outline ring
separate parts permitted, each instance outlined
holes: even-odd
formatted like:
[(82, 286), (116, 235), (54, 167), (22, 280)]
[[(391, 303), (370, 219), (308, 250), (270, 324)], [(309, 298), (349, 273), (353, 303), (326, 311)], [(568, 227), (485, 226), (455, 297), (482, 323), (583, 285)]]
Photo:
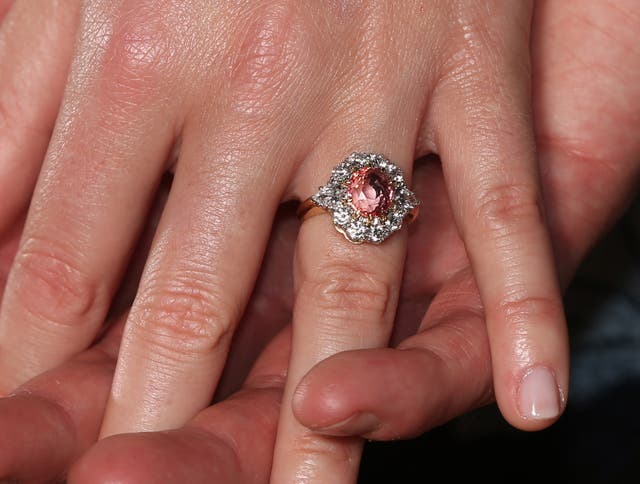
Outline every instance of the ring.
[(356, 244), (365, 242), (379, 244), (402, 228), (404, 222), (410, 223), (417, 217), (419, 202), (415, 195), (407, 186), (401, 169), (381, 154), (354, 152), (333, 169), (329, 181), (317, 193), (300, 204), (297, 213), (301, 220), (328, 212), (332, 215), (334, 226), (349, 241)]

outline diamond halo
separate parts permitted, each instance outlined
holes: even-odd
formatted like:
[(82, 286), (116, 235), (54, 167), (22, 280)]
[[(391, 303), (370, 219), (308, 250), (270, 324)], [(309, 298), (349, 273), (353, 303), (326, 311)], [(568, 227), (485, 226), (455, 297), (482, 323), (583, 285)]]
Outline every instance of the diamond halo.
[(365, 242), (379, 244), (401, 228), (405, 219), (413, 215), (419, 204), (415, 195), (407, 186), (401, 169), (379, 153), (351, 153), (342, 163), (333, 169), (329, 180), (311, 199), (314, 204), (327, 210), (332, 215), (335, 228), (351, 242), (358, 244)]

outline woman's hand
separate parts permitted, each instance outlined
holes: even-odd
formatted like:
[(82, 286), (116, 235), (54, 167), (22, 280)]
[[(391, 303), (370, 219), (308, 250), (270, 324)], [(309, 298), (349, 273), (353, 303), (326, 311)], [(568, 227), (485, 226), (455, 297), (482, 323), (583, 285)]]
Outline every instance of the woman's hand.
[[(407, 338), (395, 349), (345, 352), (323, 361), (306, 376), (296, 392), (295, 413), (305, 425), (331, 436), (361, 435), (377, 440), (412, 436), (493, 399), (488, 337), (480, 298), (451, 214), (444, 182), (437, 164), (430, 162), (420, 167), (415, 176), (416, 188), (427, 206), (412, 233), (409, 244), (408, 265), (401, 294), (398, 324), (407, 334), (429, 305), (418, 334)], [(634, 39), (640, 24), (640, 16), (631, 14), (633, 4), (594, 2), (538, 2), (534, 21), (533, 62), (536, 126), (548, 214), (564, 285), (591, 246), (618, 217), (637, 188), (640, 171), (640, 142), (636, 135), (640, 127), (640, 59)], [(125, 456), (131, 449), (124, 440), (118, 452), (114, 442), (96, 447), (84, 463), (99, 466), (115, 455)], [(299, 449), (292, 459), (295, 463), (305, 459), (306, 466), (300, 469), (300, 479), (320, 474), (319, 466), (328, 456)], [(443, 263), (427, 271), (419, 270), (435, 253)], [(333, 482), (352, 476), (358, 463), (352, 462)], [(189, 447), (172, 448), (172, 454), (188, 457)], [(160, 447), (153, 436), (148, 436), (148, 449)], [(367, 415), (358, 423), (356, 416)], [(580, 95), (574, 95), (579, 85)]]
[[(23, 240), (10, 275), (0, 317), (0, 386), (6, 391), (88, 347), (100, 329), (161, 176), (167, 169), (175, 172), (174, 183), (127, 326), (102, 434), (178, 426), (207, 404), (221, 374), (232, 335), (251, 292), (277, 206), (283, 199), (308, 197), (345, 155), (354, 150), (384, 152), (409, 174), (414, 157), (433, 151), (440, 153), (455, 220), (469, 254), (487, 314), (497, 398), (506, 417), (519, 427), (533, 429), (547, 425), (561, 412), (567, 383), (566, 336), (551, 248), (543, 222), (529, 101), (529, 4), (508, 2), (488, 6), (483, 2), (310, 2), (272, 1), (261, 4), (95, 1), (81, 5), (79, 38), (65, 97), (30, 209)], [(352, 246), (333, 231), (327, 216), (305, 222), (298, 243), (293, 349), (274, 471), (275, 480), (292, 480), (304, 465), (306, 453), (325, 456), (314, 461), (319, 479), (354, 471), (360, 443), (343, 444), (312, 437), (292, 416), (289, 405), (299, 379), (317, 362), (337, 351), (385, 345), (390, 335), (400, 288), (406, 232), (379, 246)], [(28, 201), (45, 143), (28, 143), (31, 131), (46, 132), (54, 104), (40, 83), (33, 100), (14, 95), (20, 71), (0, 87), (1, 105), (36, 106), (48, 115), (30, 117), (39, 129), (19, 130), (19, 123), (5, 123), (2, 142), (11, 148), (2, 165), (21, 168), (2, 178), (3, 186), (12, 187), (12, 214)], [(9, 26), (31, 21), (25, 2), (17, 1), (6, 22)], [(63, 54), (50, 72), (65, 72)], [(353, 459), (336, 460), (334, 450)]]
[[(640, 147), (634, 135), (639, 129), (640, 83), (640, 62), (629, 62), (629, 44), (634, 35), (633, 16), (618, 13), (619, 3), (603, 10), (601, 1), (596, 0), (587, 6), (584, 2), (538, 2), (534, 26), (534, 72), (536, 99), (536, 126), (543, 139), (540, 148), (550, 218), (562, 276), (566, 281), (590, 246), (621, 211), (637, 179)], [(411, 327), (435, 294), (435, 299), (424, 323), (425, 331), (401, 343), (406, 351), (378, 350), (344, 353), (318, 366), (305, 379), (296, 414), (314, 429), (362, 411), (373, 413), (381, 423), (374, 429), (335, 428), (329, 433), (360, 434), (379, 439), (416, 434), (492, 398), (487, 338), (477, 292), (468, 270), (451, 275), (466, 266), (464, 252), (455, 233), (440, 171), (432, 162), (421, 166), (416, 176), (417, 190), (429, 206), (411, 234), (408, 260), (421, 261), (435, 251), (448, 262), (426, 273), (412, 263), (405, 274), (400, 303), (399, 326)], [(248, 426), (265, 438), (250, 439), (236, 456), (257, 483), (267, 480), (268, 467), (259, 459), (244, 460), (246, 455), (270, 455), (278, 413), (273, 410), (278, 391), (247, 391), (220, 410), (207, 410), (184, 430), (168, 434), (149, 434), (108, 438), (79, 462), (72, 474), (72, 482), (103, 482), (115, 477), (124, 482), (150, 481), (158, 471), (184, 477), (190, 482), (207, 482), (211, 472), (230, 472), (233, 477), (252, 483), (249, 477), (231, 465), (235, 462), (211, 425), (197, 426), (210, 421), (219, 426), (218, 416), (231, 426), (233, 435), (243, 436)], [(0, 419), (7, 442), (0, 442), (0, 477), (51, 479), (64, 473), (75, 457), (89, 444), (77, 435), (95, 438), (108, 392), (109, 379), (118, 340), (115, 328), (92, 356), (104, 362), (81, 363), (89, 354), (27, 385), (33, 397), (0, 401)], [(286, 269), (295, 230), (281, 219), (270, 249), (266, 270), (248, 312), (258, 317), (243, 322), (245, 328), (261, 326), (261, 308)], [(289, 343), (285, 336), (271, 346), (276, 355), (273, 367), (263, 366), (265, 375), (283, 375)], [(0, 269), (8, 268), (15, 243), (3, 243)], [(389, 400), (389, 388), (403, 382), (412, 389)], [(379, 377), (370, 382), (369, 365), (377, 363)], [(603, 25), (601, 32), (590, 27), (596, 21), (616, 26), (615, 31)], [(268, 311), (267, 315), (287, 312), (286, 296), (283, 305)], [(335, 388), (316, 400), (314, 396), (326, 388), (326, 380)], [(202, 453), (194, 453), (193, 439), (197, 440)], [(581, 87), (581, 97), (572, 95), (577, 85)], [(245, 410), (262, 417), (247, 419)], [(130, 460), (132, 450), (144, 458)], [(573, 40), (558, 44), (557, 36)], [(602, 48), (594, 56), (593, 42)], [(46, 388), (50, 388), (41, 396), (35, 390)], [(611, 76), (623, 67), (624, 75)]]

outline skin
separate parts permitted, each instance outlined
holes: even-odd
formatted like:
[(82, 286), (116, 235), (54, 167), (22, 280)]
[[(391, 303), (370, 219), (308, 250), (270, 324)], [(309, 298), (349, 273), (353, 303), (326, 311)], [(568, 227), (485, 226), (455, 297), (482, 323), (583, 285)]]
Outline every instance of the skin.
[[(640, 50), (634, 40), (640, 17), (632, 2), (556, 2), (550, 1), (536, 3), (533, 43), (534, 114), (547, 212), (563, 287), (567, 285), (579, 263), (602, 233), (615, 221), (637, 189), (640, 172), (640, 142), (636, 134), (640, 126)], [(452, 233), (454, 228), (444, 200), (446, 196), (433, 175), (427, 189), (434, 203), (426, 211), (440, 214), (425, 227), (418, 226), (411, 239), (408, 267), (422, 267), (434, 251), (446, 259), (446, 269), (416, 276), (406, 275), (405, 286), (420, 281), (401, 308), (399, 316), (419, 313), (417, 301), (432, 300), (415, 336), (411, 333), (393, 349), (346, 352), (325, 360), (307, 375), (297, 389), (294, 410), (301, 422), (328, 435), (360, 435), (377, 440), (411, 437), (452, 418), (469, 408), (492, 400), (488, 348), (484, 344), (483, 309), (469, 263), (465, 259), (461, 241)], [(359, 428), (334, 425), (357, 414), (367, 414), (368, 422)]]
[[(0, 440), (0, 479), (31, 483), (67, 481), (72, 482), (165, 482), (169, 474), (175, 482), (210, 482), (212, 476), (217, 476), (221, 482), (263, 482), (268, 479), (290, 347), (290, 330), (281, 331), (290, 317), (291, 302), (272, 297), (275, 286), (278, 293), (290, 296), (290, 279), (281, 277), (283, 268), (290, 267), (297, 223), (291, 210), (284, 210), (276, 219), (275, 232), (266, 251), (268, 256), (243, 323), (252, 330), (250, 339), (240, 334), (233, 348), (228, 371), (223, 378), (220, 391), (229, 395), (220, 403), (203, 411), (182, 428), (170, 433), (127, 434), (103, 440), (95, 461), (87, 460), (77, 463), (70, 476), (68, 471), (79, 458), (90, 450), (97, 440), (110, 389), (127, 312), (113, 318), (104, 336), (91, 348), (58, 367), (35, 378), (16, 390), (11, 397), (0, 399), (0, 424), (3, 430)], [(125, 306), (135, 295), (135, 288), (160, 215), (168, 187), (164, 185), (157, 200), (119, 297), (120, 305)], [(183, 452), (188, 447), (192, 464), (184, 466)], [(10, 265), (11, 257), (0, 259), (0, 266), (4, 271)], [(247, 354), (253, 362), (260, 352), (259, 360), (247, 367)], [(243, 455), (252, 455), (251, 461), (243, 460)], [(10, 246), (2, 246), (11, 255)], [(243, 360), (236, 357), (236, 353), (242, 354)]]
[[(584, 160), (586, 159), (592, 162), (596, 162), (600, 161), (600, 166), (596, 163), (597, 167), (605, 173), (612, 173), (618, 176), (620, 178), (611, 178), (611, 182), (618, 182), (618, 185), (610, 185), (613, 186), (617, 186), (628, 187), (632, 179), (636, 172), (632, 165), (627, 160), (632, 160), (631, 155), (637, 154), (637, 147), (633, 146), (628, 143), (624, 146), (619, 143), (615, 143), (615, 144), (610, 141), (611, 137), (604, 136), (616, 134), (617, 137), (618, 129), (614, 132), (611, 128), (615, 127), (618, 128), (612, 121), (609, 131), (603, 130), (602, 137), (590, 137), (586, 139), (592, 140), (594, 139), (608, 141), (608, 145), (612, 151), (610, 153), (606, 153), (607, 157), (600, 158), (600, 155), (595, 157), (591, 156), (591, 158), (585, 158), (584, 153), (600, 153), (600, 151), (581, 151), (582, 148), (588, 147), (587, 145), (583, 145), (577, 149), (574, 142), (576, 141), (575, 136), (576, 131), (570, 132), (574, 134), (574, 136), (567, 138), (573, 143), (568, 143), (564, 145), (565, 151), (560, 150), (561, 154), (563, 151), (566, 155), (567, 152), (572, 155), (567, 158), (572, 159), (576, 159), (583, 163), (578, 163), (577, 166), (582, 167), (584, 166)], [(560, 183), (558, 182), (556, 186), (552, 181), (548, 181), (545, 177), (545, 187), (550, 186), (552, 187), (550, 190), (551, 195), (547, 194), (549, 190), (546, 191), (547, 199), (551, 196), (555, 193), (554, 186), (558, 188), (557, 191), (558, 198), (552, 200), (555, 202), (561, 201), (564, 199), (561, 197), (571, 197), (569, 202), (561, 203), (560, 206), (564, 206), (565, 205), (574, 207), (587, 206), (588, 208), (588, 202), (595, 199), (593, 195), (594, 193), (598, 195), (602, 194), (604, 192), (587, 192), (593, 197), (589, 198), (585, 198), (582, 202), (582, 204), (576, 202), (574, 197), (574, 193), (578, 192), (578, 190), (570, 190), (571, 186), (576, 187), (576, 185), (567, 184)], [(461, 285), (455, 285), (460, 284), (456, 278), (457, 277), (461, 277), (463, 282), (465, 281), (465, 277), (469, 280), (469, 276), (455, 276), (451, 281), (452, 281), (450, 285), (443, 285), (440, 294), (444, 294), (441, 299), (447, 300), (446, 297), (447, 294), (456, 294), (460, 298), (460, 302), (466, 301), (466, 303), (461, 305), (465, 308), (465, 304), (469, 306), (473, 309), (473, 307), (478, 307), (479, 303), (477, 297), (474, 290), (466, 291), (469, 293), (469, 297), (474, 296), (475, 306), (469, 304), (469, 300), (461, 296), (467, 293), (461, 293), (460, 288), (465, 287), (469, 288), (470, 287), (467, 283), (467, 286)], [(624, 198), (619, 196), (621, 193), (626, 194), (628, 190), (622, 190), (616, 192), (616, 197), (612, 197), (612, 199), (615, 198), (614, 203), (608, 204), (605, 208), (607, 209), (605, 215), (608, 217), (604, 217), (601, 211), (605, 210), (599, 206), (595, 212), (601, 219), (594, 216), (594, 220), (591, 220), (591, 222), (596, 222), (595, 227), (601, 229), (604, 223), (603, 220), (611, 220), (612, 214), (616, 214), (616, 209), (619, 209), (624, 200), (620, 200), (620, 198)], [(479, 340), (477, 346), (480, 349), (476, 352), (471, 352), (469, 355), (470, 362), (479, 363), (477, 361), (484, 362), (484, 365), (480, 365), (477, 367), (482, 369), (482, 370), (479, 376), (482, 377), (484, 375), (485, 379), (480, 378), (479, 381), (484, 383), (486, 378), (490, 384), (490, 379), (488, 370), (488, 366), (485, 364), (488, 360), (488, 351), (483, 353), (482, 348), (489, 348), (486, 344), (486, 339), (484, 345), (482, 344), (482, 340)], [(303, 472), (310, 471), (308, 470), (314, 471), (313, 467), (316, 466), (320, 467), (319, 464), (325, 464), (328, 459), (332, 458), (326, 454), (320, 454), (314, 455), (314, 452), (300, 452), (292, 460), (295, 466), (296, 458), (298, 462), (302, 462), (305, 458), (307, 463), (311, 462), (312, 466), (307, 465), (306, 469), (302, 469)], [(590, 242), (590, 236), (592, 235), (588, 230), (596, 230), (591, 228), (585, 223), (583, 228), (587, 233), (571, 230), (575, 228), (570, 225), (566, 229), (559, 231), (556, 229), (555, 233), (555, 237), (557, 244), (557, 247), (562, 247), (562, 243), (558, 243), (558, 240), (562, 241), (564, 236), (566, 238), (576, 237), (578, 236), (573, 234), (581, 235), (581, 240), (585, 240)], [(617, 107), (611, 111), (616, 112), (616, 109), (619, 109), (617, 117), (614, 117), (614, 121), (619, 122), (621, 119), (625, 121), (637, 121), (637, 113), (634, 113), (632, 109), (628, 106), (637, 106), (637, 104), (630, 103), (620, 107)], [(563, 169), (559, 170), (559, 171), (565, 175), (559, 175), (558, 178), (565, 183), (568, 181), (583, 180), (576, 175), (583, 174), (587, 174), (578, 170), (570, 176), (566, 176), (567, 171), (563, 170), (566, 165), (562, 164)], [(452, 306), (451, 303), (443, 305), (437, 304), (437, 297), (430, 309), (430, 315), (427, 315), (432, 317), (436, 314), (439, 307), (444, 307), (444, 309), (448, 309), (450, 311), (456, 308), (456, 306)], [(411, 371), (411, 369), (420, 368), (424, 368), (424, 364), (430, 360), (428, 358), (418, 357), (414, 363), (418, 363), (422, 362), (423, 366), (416, 365), (412, 367), (409, 365), (408, 375), (417, 375), (416, 372)], [(613, 159), (619, 160), (626, 169), (614, 170), (606, 170), (610, 166), (609, 164)], [(332, 445), (343, 446), (342, 450), (346, 449), (347, 452), (356, 447), (357, 443), (350, 443), (346, 442), (338, 443), (334, 441), (331, 441)], [(339, 465), (332, 468), (338, 475), (342, 472), (346, 479), (350, 473), (353, 469), (341, 467)], [(572, 255), (573, 253), (582, 254), (588, 245), (587, 243), (585, 247), (580, 246), (568, 244), (567, 247), (572, 250), (570, 252)], [(433, 320), (440, 323), (436, 326), (440, 326), (443, 328), (451, 328), (452, 332), (457, 334), (455, 324), (451, 325), (446, 324), (441, 319), (436, 318)], [(471, 395), (475, 405), (480, 402), (484, 402), (487, 398), (479, 398), (478, 395)], [(564, 119), (574, 120), (576, 116), (569, 116), (575, 114), (575, 112), (571, 112), (567, 108), (567, 117)], [(476, 387), (483, 389), (486, 387), (482, 384), (478, 384), (473, 389), (471, 393), (475, 393)], [(464, 403), (464, 398), (462, 398), (461, 401), (460, 407), (468, 406), (468, 402)], [(462, 364), (463, 369), (472, 369), (474, 368), (473, 364), (466, 367)], [(470, 338), (476, 333), (469, 332), (464, 334)], [(567, 213), (573, 215), (577, 214), (567, 209)], [(585, 210), (586, 214), (590, 214), (594, 211), (590, 210)], [(320, 399), (312, 398), (310, 401), (323, 401)], [(596, 190), (598, 189), (603, 190), (599, 185), (593, 189)], [(554, 146), (554, 149), (558, 149), (554, 143), (550, 143), (550, 145)], [(454, 231), (450, 230), (447, 232), (443, 232), (446, 234), (450, 234)], [(579, 218), (578, 221), (587, 220), (587, 218)], [(561, 210), (557, 209), (560, 215), (564, 215)], [(353, 379), (347, 378), (347, 382), (348, 381), (353, 383)], [(550, 214), (555, 211), (555, 206), (553, 204), (554, 210), (550, 210)], [(298, 409), (300, 413), (304, 414), (304, 410)], [(459, 343), (463, 343), (463, 341), (457, 340), (453, 340)], [(313, 384), (307, 386), (307, 388), (313, 388)], [(560, 138), (561, 141), (566, 141), (566, 138)], [(473, 311), (470, 311), (469, 315), (474, 315)], [(447, 331), (442, 331), (446, 334), (452, 335), (451, 333), (447, 333)], [(598, 178), (598, 180), (604, 180), (607, 178)], [(558, 139), (551, 137), (551, 141)], [(554, 220), (552, 214), (549, 219)], [(599, 88), (602, 87), (607, 87), (605, 86), (594, 86)], [(433, 352), (433, 348), (426, 347), (429, 349)], [(462, 318), (472, 320), (475, 318)], [(460, 363), (465, 363), (464, 358)], [(596, 88), (593, 91), (599, 93)], [(559, 260), (565, 261), (566, 259), (562, 258)], [(463, 373), (462, 371), (457, 375), (462, 375)], [(459, 392), (463, 394), (462, 396), (465, 397), (464, 392)], [(618, 155), (618, 157), (614, 158), (613, 155)], [(440, 205), (445, 207), (446, 203)], [(581, 156), (576, 156), (576, 152), (578, 155), (583, 154)], [(625, 154), (626, 158), (620, 155)], [(600, 173), (597, 170), (593, 173)], [(476, 317), (475, 320), (482, 320)], [(457, 387), (458, 390), (464, 387)], [(381, 415), (382, 415), (382, 412), (376, 412)], [(461, 347), (464, 347), (464, 345), (457, 345)], [(454, 408), (459, 408), (459, 407), (454, 405)], [(317, 442), (322, 442), (319, 438)], [(434, 179), (438, 176), (433, 175)], [(552, 132), (552, 135), (558, 133)], [(323, 425), (327, 423), (326, 419)], [(480, 358), (476, 359), (479, 354)], [(629, 139), (631, 139), (631, 135), (629, 135)], [(561, 142), (559, 146), (563, 146)], [(612, 166), (620, 166), (616, 164)], [(565, 218), (569, 219), (572, 217), (567, 217)], [(472, 347), (476, 348), (476, 344)], [(455, 379), (452, 381), (460, 381)], [(350, 465), (354, 465), (352, 461)], [(313, 458), (310, 461), (309, 457)], [(631, 91), (630, 95), (634, 93)], [(304, 449), (307, 450), (313, 450), (311, 449)], [(595, 94), (593, 98), (596, 98)], [(591, 134), (595, 134), (592, 131)], [(616, 141), (620, 141), (618, 138)], [(602, 148), (599, 145), (598, 148)], [(576, 167), (576, 164), (572, 165)], [(609, 186), (607, 183), (605, 186)], [(574, 223), (572, 218), (572, 222), (570, 223)], [(460, 273), (464, 275), (464, 272)], [(473, 284), (471, 284), (473, 290)], [(448, 322), (451, 322), (450, 318)], [(447, 341), (444, 338), (443, 341)], [(328, 361), (327, 364), (331, 364)], [(383, 388), (382, 386), (377, 388)], [(467, 394), (466, 397), (470, 397)], [(553, 166), (556, 167), (555, 163)], [(577, 185), (578, 186), (582, 187), (581, 185)], [(404, 352), (407, 353), (412, 353), (410, 352)], [(469, 377), (463, 377), (466, 378), (471, 378)], [(619, 176), (621, 174), (624, 176)], [(587, 179), (592, 179), (591, 177)], [(574, 258), (569, 258), (572, 260)], [(477, 315), (477, 310), (475, 314)], [(318, 425), (313, 425), (316, 427)], [(418, 228), (415, 230), (418, 231)], [(556, 119), (555, 117), (552, 119)], [(585, 120), (588, 118), (584, 118)], [(570, 148), (567, 150), (566, 148)], [(543, 159), (545, 158), (543, 155)], [(571, 173), (571, 171), (567, 172)], [(460, 314), (464, 314), (464, 312)], [(436, 382), (439, 380), (435, 380)]]
[[(68, 482), (167, 482), (167, 476), (172, 476), (172, 482), (210, 482), (212, 474), (225, 482), (267, 482), (291, 340), (289, 332), (281, 333), (264, 353), (239, 393), (205, 410), (178, 431), (128, 434), (107, 438), (94, 445), (108, 394), (124, 318), (96, 346), (62, 366), (31, 381), (18, 390), (16, 396), (0, 400), (0, 421), (6, 441), (0, 441), (0, 476), (27, 482), (40, 482), (68, 474)], [(330, 379), (339, 385), (332, 398), (341, 405), (325, 408), (322, 394), (305, 400), (321, 404), (301, 408), (298, 415), (312, 427), (321, 422), (340, 420), (346, 412), (367, 411), (378, 416), (382, 424), (374, 430), (361, 429), (369, 438), (384, 439), (413, 436), (460, 413), (491, 401), (492, 390), (487, 337), (476, 287), (465, 270), (452, 277), (446, 277), (431, 306), (430, 313), (434, 320), (432, 328), (402, 343), (406, 350), (373, 350), (345, 353), (320, 364), (304, 381), (308, 392), (319, 393)], [(279, 218), (269, 251), (269, 257), (250, 309), (251, 315), (254, 302), (261, 308), (260, 299), (272, 288), (291, 253), (297, 227), (290, 217)], [(452, 224), (439, 168), (432, 162), (422, 166), (417, 173), (420, 190), (435, 193), (429, 224), (440, 223), (443, 229)], [(413, 320), (414, 291), (422, 292), (421, 285), (439, 283), (416, 270), (406, 276), (401, 306), (406, 308), (407, 325)], [(623, 201), (620, 191), (612, 190), (604, 197), (606, 209), (600, 214), (614, 217)], [(245, 319), (244, 324), (253, 329), (265, 324), (274, 328), (282, 323), (277, 317), (263, 317)], [(568, 253), (579, 253), (591, 242), (592, 234), (575, 234), (581, 245), (562, 247)], [(290, 307), (290, 301), (271, 305), (266, 315), (276, 315)], [(450, 243), (445, 234), (432, 240), (435, 245)], [(591, 221), (598, 226), (606, 222), (592, 215)], [(391, 405), (387, 397), (390, 391), (398, 395)], [(375, 365), (377, 378), (372, 381), (370, 368)], [(570, 271), (566, 257), (562, 266), (568, 275)], [(419, 239), (420, 230), (415, 230), (410, 240)], [(560, 206), (565, 208), (570, 197), (564, 197)], [(572, 224), (560, 224), (558, 229), (568, 229)], [(411, 386), (412, 392), (396, 390)], [(636, 168), (629, 163), (630, 174)]]
[[(175, 172), (174, 182), (123, 336), (123, 343), (102, 434), (176, 427), (207, 404), (222, 373), (231, 338), (254, 285), (276, 208), (282, 200), (307, 198), (341, 157), (356, 149), (384, 152), (410, 175), (413, 158), (430, 151), (440, 152), (457, 223), (474, 265), (495, 346), (496, 391), (506, 417), (520, 427), (539, 428), (550, 423), (527, 420), (518, 408), (517, 389), (525, 372), (539, 364), (553, 369), (558, 380), (551, 392), (567, 391), (566, 333), (550, 245), (542, 219), (529, 104), (529, 42), (530, 4), (502, 2), (485, 9), (484, 2), (419, 2), (398, 6), (397, 2), (330, 3), (323, 7), (316, 2), (270, 1), (251, 9), (234, 2), (110, 2), (97, 0), (78, 4), (79, 35), (60, 112), (31, 203), (23, 237), (8, 279), (0, 319), (0, 387), (6, 391), (88, 347), (100, 329), (163, 171)], [(399, 293), (407, 234), (400, 234), (380, 246), (353, 247), (334, 231), (327, 216), (309, 220), (300, 231), (295, 266), (294, 339), (287, 402), (300, 378), (317, 362), (341, 350), (387, 345)], [(38, 169), (35, 147), (28, 164), (18, 163), (27, 137), (6, 124), (7, 142), (16, 149), (3, 164), (20, 167), (29, 175), (8, 173), (4, 184), (32, 184)], [(30, 3), (18, 1), (9, 14), (6, 52), (12, 50), (10, 30), (32, 15)], [(291, 413), (282, 416), (282, 442), (295, 442), (302, 432)], [(19, 71), (5, 85), (19, 85)], [(18, 186), (21, 204), (29, 198)]]

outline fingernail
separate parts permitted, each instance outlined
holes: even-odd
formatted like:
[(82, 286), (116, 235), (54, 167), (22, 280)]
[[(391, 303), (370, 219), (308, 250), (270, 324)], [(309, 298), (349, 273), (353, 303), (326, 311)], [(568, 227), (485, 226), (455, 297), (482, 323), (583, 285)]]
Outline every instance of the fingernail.
[(337, 436), (347, 436), (366, 435), (380, 428), (381, 424), (380, 420), (372, 413), (365, 412), (363, 413), (357, 413), (350, 417), (336, 424), (326, 427), (313, 429), (315, 432)]
[(535, 367), (525, 374), (520, 386), (519, 393), (519, 399), (520, 413), (524, 418), (537, 419), (539, 420), (556, 418), (561, 413), (561, 394), (555, 378), (553, 374), (548, 368), (542, 367)]

